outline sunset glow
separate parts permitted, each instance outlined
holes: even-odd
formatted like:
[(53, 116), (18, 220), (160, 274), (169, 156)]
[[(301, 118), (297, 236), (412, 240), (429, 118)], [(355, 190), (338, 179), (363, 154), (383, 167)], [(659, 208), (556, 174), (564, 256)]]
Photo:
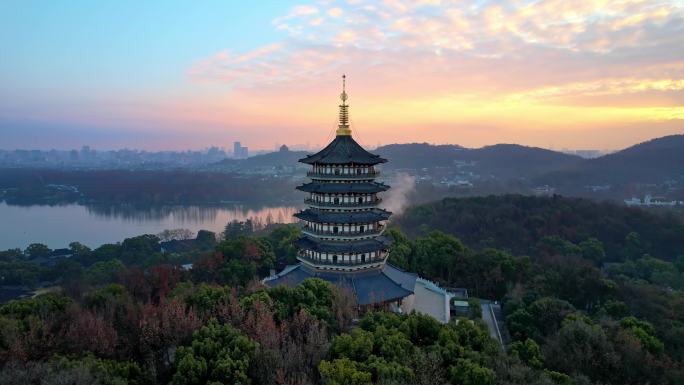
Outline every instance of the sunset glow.
[(545, 147), (617, 149), (654, 137), (684, 132), (684, 5), (678, 1), (607, 1), (585, 2), (551, 1), (350, 1), (274, 2), (250, 9), (238, 2), (196, 2), (148, 3), (121, 1), (102, 7), (84, 1), (61, 4), (33, 1), (5, 1), (0, 6), (0, 120), (1, 148), (69, 148), (87, 144), (100, 148), (180, 149), (230, 145), (236, 139), (254, 149), (272, 149), (277, 143), (323, 145), (334, 133), (341, 73), (346, 73), (352, 126), (357, 140), (366, 145), (406, 142), (452, 143), (475, 147), (498, 143), (516, 143)]

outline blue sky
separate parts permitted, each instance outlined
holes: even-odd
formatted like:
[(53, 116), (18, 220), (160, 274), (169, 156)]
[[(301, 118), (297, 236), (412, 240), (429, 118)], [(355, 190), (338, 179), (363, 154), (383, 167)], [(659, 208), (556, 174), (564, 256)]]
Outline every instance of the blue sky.
[(9, 0), (0, 3), (0, 44), (5, 60), (0, 61), (0, 78), (4, 89), (21, 93), (33, 84), (59, 91), (87, 92), (88, 87), (116, 87), (128, 83), (141, 87), (170, 87), (198, 57), (207, 56), (226, 47), (239, 51), (247, 51), (278, 38), (282, 33), (273, 28), (271, 20), (291, 7), (287, 1), (259, 1), (259, 7), (250, 6), (250, 2), (236, 1), (132, 1), (128, 0), (105, 2), (81, 1), (51, 1)]

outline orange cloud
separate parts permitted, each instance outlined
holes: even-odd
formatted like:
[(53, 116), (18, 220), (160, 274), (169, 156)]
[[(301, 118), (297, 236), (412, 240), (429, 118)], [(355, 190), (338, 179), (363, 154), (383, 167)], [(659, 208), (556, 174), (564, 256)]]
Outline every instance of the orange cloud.
[[(287, 39), (239, 55), (224, 51), (198, 61), (189, 72), (191, 79), (207, 87), (217, 83), (231, 87), (222, 97), (233, 106), (230, 118), (220, 113), (208, 114), (217, 122), (241, 117), (240, 121), (256, 126), (317, 127), (334, 124), (338, 78), (341, 73), (348, 73), (353, 117), (367, 141), (433, 141), (483, 145), (494, 138), (492, 133), (538, 145), (561, 132), (604, 130), (593, 136), (606, 140), (600, 146), (611, 147), (616, 137), (603, 133), (618, 127), (657, 127), (665, 133), (681, 124), (684, 95), (684, 11), (678, 2), (605, 1), (593, 2), (541, 1), (525, 5), (502, 2), (460, 2), (387, 0), (377, 3), (331, 1), (324, 13), (331, 17), (322, 22), (318, 6), (299, 6), (273, 23), (288, 33)], [(630, 129), (634, 142), (658, 133)]]

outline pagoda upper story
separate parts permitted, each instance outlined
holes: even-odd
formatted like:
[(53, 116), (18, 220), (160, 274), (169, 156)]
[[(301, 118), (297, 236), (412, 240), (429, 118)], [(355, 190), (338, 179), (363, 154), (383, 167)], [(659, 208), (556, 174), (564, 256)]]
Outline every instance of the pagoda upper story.
[(309, 207), (294, 215), (304, 222), (303, 235), (296, 243), (300, 249), (299, 260), (310, 267), (321, 270), (350, 271), (382, 267), (386, 260), (390, 244), (389, 240), (382, 235), (391, 213), (378, 207), (381, 200), (379, 193), (389, 190), (389, 186), (375, 181), (379, 173), (374, 166), (387, 161), (378, 155), (368, 152), (351, 137), (345, 78), (343, 75), (343, 91), (340, 96), (341, 100), (338, 129), (334, 140), (318, 153), (302, 158), (300, 162), (311, 165), (312, 169), (307, 174), (312, 180), (296, 188), (309, 194), (305, 201)]

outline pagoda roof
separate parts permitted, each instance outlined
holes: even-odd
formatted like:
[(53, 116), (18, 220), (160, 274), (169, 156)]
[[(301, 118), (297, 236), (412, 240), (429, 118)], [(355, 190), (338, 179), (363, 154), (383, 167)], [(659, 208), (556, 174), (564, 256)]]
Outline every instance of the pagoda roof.
[(398, 300), (413, 294), (417, 276), (416, 274), (406, 272), (388, 264), (384, 264), (381, 268), (350, 272), (337, 272), (316, 270), (301, 263), (296, 265), (288, 266), (279, 274), (264, 281), (267, 286), (272, 287), (283, 284), (292, 288), (308, 278), (318, 278), (339, 286), (345, 287), (351, 290), (355, 295), (359, 305), (365, 305), (376, 304)]
[(381, 236), (370, 239), (351, 241), (321, 241), (310, 237), (304, 236), (295, 241), (296, 246), (303, 249), (321, 252), (340, 253), (363, 253), (386, 249), (391, 246), (392, 242), (389, 238)]
[(375, 208), (369, 210), (352, 212), (340, 212), (326, 211), (314, 209), (307, 209), (293, 215), (304, 221), (320, 223), (342, 223), (346, 224), (351, 223), (372, 223), (389, 219), (391, 213), (383, 209)]
[(367, 151), (352, 138), (351, 135), (337, 135), (334, 140), (318, 153), (304, 157), (298, 161), (308, 164), (325, 164), (329, 165), (333, 164), (337, 165), (348, 164), (373, 165), (387, 162), (387, 160)]
[(306, 192), (325, 193), (375, 193), (388, 190), (390, 187), (382, 183), (374, 182), (350, 183), (330, 183), (310, 182), (296, 187), (298, 190)]

